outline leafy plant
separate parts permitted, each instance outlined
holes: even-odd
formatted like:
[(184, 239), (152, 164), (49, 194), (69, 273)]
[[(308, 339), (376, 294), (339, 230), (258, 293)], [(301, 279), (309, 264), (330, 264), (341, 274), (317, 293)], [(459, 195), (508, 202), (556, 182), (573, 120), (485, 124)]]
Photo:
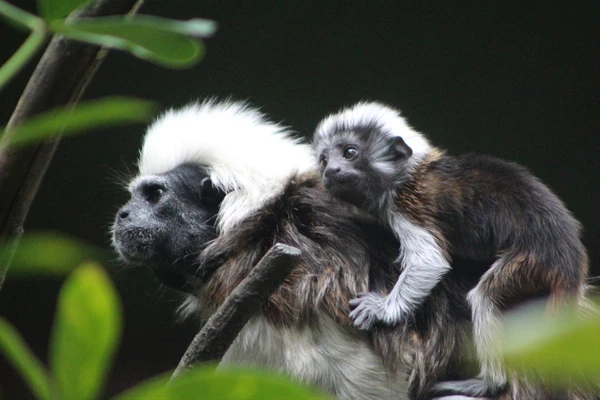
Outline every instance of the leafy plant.
[(122, 16), (78, 19), (68, 18), (69, 14), (87, 4), (89, 0), (38, 0), (37, 7), (41, 17), (18, 8), (4, 1), (0, 0), (0, 15), (17, 27), (31, 31), (30, 36), (19, 49), (0, 69), (0, 89), (16, 75), (42, 46), (50, 34), (61, 34), (72, 39), (126, 51), (137, 57), (171, 68), (183, 68), (191, 66), (200, 61), (204, 53), (201, 38), (209, 37), (216, 31), (216, 24), (212, 21), (201, 19), (194, 19), (187, 21), (179, 21), (150, 16), (141, 15), (128, 17)]
[(238, 368), (232, 368), (215, 371), (215, 366), (207, 365), (188, 372), (171, 383), (167, 383), (169, 379), (169, 374), (163, 375), (138, 385), (122, 394), (116, 396), (115, 400), (142, 400), (156, 398), (163, 400), (196, 399), (233, 400), (286, 399), (303, 400), (332, 399), (319, 391), (305, 387), (300, 384), (272, 373)]
[(53, 399), (91, 399), (96, 398), (104, 380), (107, 368), (114, 353), (121, 334), (121, 307), (114, 288), (108, 277), (101, 267), (94, 263), (86, 262), (72, 272), (61, 288), (50, 345), (50, 358), (51, 370), (47, 371), (32, 354), (14, 328), (6, 320), (0, 320), (0, 344), (8, 361), (12, 363), (21, 374), (37, 398), (46, 400)]
[(597, 299), (584, 308), (584, 312), (564, 312), (557, 315), (547, 315), (545, 302), (535, 302), (522, 307), (508, 315), (505, 321), (502, 338), (502, 346), (507, 366), (520, 373), (534, 372), (544, 380), (546, 384), (558, 387), (568, 387), (574, 383), (582, 387), (597, 385), (600, 374), (600, 314), (599, 310), (600, 303)]
[[(108, 276), (99, 264), (87, 260), (71, 272), (60, 291), (50, 342), (50, 366), (49, 370), (35, 357), (15, 328), (7, 321), (0, 317), (0, 351), (21, 375), (35, 396), (41, 400), (79, 399), (84, 400), (98, 399), (101, 394), (106, 375), (119, 342), (122, 323), (121, 306), (117, 293)], [(238, 369), (227, 369), (216, 372), (214, 365), (208, 365), (189, 372), (169, 383), (170, 374), (165, 374), (151, 379), (117, 396), (117, 400), (127, 400), (157, 398), (168, 400), (203, 399), (243, 400), (248, 399), (274, 399), (291, 398), (301, 400), (327, 399), (325, 395), (288, 379), (267, 372)], [(23, 239), (26, 246), (42, 245), (51, 250), (45, 255), (55, 262), (65, 259), (60, 253), (67, 249), (71, 252), (76, 251), (80, 244), (63, 237), (58, 236), (59, 246), (50, 234)], [(41, 267), (32, 260), (16, 269), (38, 271)], [(59, 274), (66, 269), (52, 269)]]
[[(31, 144), (41, 140), (55, 138), (67, 134), (76, 134), (85, 132), (86, 130), (102, 128), (108, 126), (120, 124), (146, 121), (155, 114), (156, 106), (153, 102), (137, 99), (118, 97), (109, 97), (99, 100), (84, 102), (73, 108), (63, 107), (40, 114), (13, 128), (10, 135), (3, 135), (0, 141), (0, 147), (16, 147)], [(0, 134), (4, 131), (0, 130)]]
[(56, 232), (36, 232), (25, 235), (16, 243), (8, 243), (0, 248), (0, 260), (13, 256), (11, 276), (27, 277), (31, 276), (50, 275), (59, 276), (66, 275), (86, 261), (92, 259), (106, 259), (105, 250), (97, 248), (81, 241), (71, 238)]

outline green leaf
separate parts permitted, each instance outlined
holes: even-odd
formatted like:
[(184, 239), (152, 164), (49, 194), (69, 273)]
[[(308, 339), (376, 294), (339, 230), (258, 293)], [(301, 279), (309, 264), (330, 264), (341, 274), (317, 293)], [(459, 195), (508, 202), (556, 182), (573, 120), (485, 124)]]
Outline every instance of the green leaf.
[(600, 376), (600, 315), (596, 314), (584, 317), (576, 313), (564, 313), (558, 316), (550, 317), (545, 311), (545, 303), (534, 303), (510, 314), (505, 321), (502, 342), (502, 346), (506, 362), (508, 367), (522, 372), (535, 371), (548, 383), (560, 387), (567, 387), (575, 382), (584, 386)]
[(42, 46), (45, 42), (47, 37), (47, 32), (43, 29), (34, 29), (32, 32), (23, 44), (0, 68), (0, 90), (15, 76), (20, 72)]
[(50, 22), (59, 19), (65, 18), (73, 11), (91, 2), (88, 0), (37, 0), (37, 6), (38, 12), (46, 21)]
[(46, 400), (51, 398), (51, 381), (44, 367), (31, 351), (18, 332), (9, 322), (0, 317), (0, 349), (8, 362), (10, 362), (23, 378), (37, 398)]
[(59, 275), (64, 275), (70, 272), (84, 261), (89, 259), (102, 260), (107, 259), (107, 253), (103, 250), (80, 241), (55, 232), (38, 232), (24, 235), (21, 239), (9, 242), (0, 247), (0, 261), (12, 259), (12, 267), (10, 271), (11, 276), (24, 276), (44, 274)]
[(84, 400), (97, 398), (120, 337), (121, 329), (121, 307), (115, 289), (103, 269), (96, 264), (86, 264), (75, 270), (67, 279), (60, 292), (50, 345), (50, 365), (62, 398)]
[(33, 14), (12, 5), (2, 0), (0, 0), (0, 17), (2, 17), (15, 26), (21, 28), (25, 28), (29, 30), (36, 30), (44, 29), (45, 25), (44, 20)]
[(116, 400), (144, 400), (148, 399), (175, 400), (199, 399), (212, 400), (252, 400), (288, 399), (301, 400), (331, 399), (332, 398), (314, 389), (308, 388), (287, 378), (262, 371), (253, 371), (229, 368), (215, 372), (214, 366), (203, 366), (186, 373), (167, 385), (170, 375), (163, 375), (145, 382), (116, 397)]
[(142, 59), (150, 61), (160, 65), (175, 68), (182, 68), (189, 67), (199, 62), (203, 54), (203, 47), (200, 39), (212, 35), (216, 29), (216, 24), (212, 21), (200, 19), (194, 19), (187, 21), (177, 21), (157, 17), (140, 15), (129, 19), (122, 17), (108, 17), (67, 21), (57, 21), (52, 24), (52, 29), (70, 38), (126, 51)]
[(86, 130), (127, 123), (144, 122), (150, 119), (155, 112), (156, 107), (153, 103), (143, 100), (118, 97), (109, 97), (103, 99), (83, 102), (75, 107), (63, 107), (51, 110), (36, 116), (15, 127), (9, 131), (5, 131), (0, 141), (0, 147), (7, 146), (21, 146), (45, 139), (49, 139), (68, 134), (82, 133)]

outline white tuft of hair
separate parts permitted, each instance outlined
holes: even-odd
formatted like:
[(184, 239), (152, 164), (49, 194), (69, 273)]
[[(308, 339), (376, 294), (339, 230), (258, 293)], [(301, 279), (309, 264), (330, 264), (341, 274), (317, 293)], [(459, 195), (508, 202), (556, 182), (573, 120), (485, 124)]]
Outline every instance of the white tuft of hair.
[(351, 130), (355, 127), (364, 127), (368, 126), (381, 127), (380, 132), (392, 136), (400, 136), (408, 146), (412, 149), (413, 153), (411, 157), (413, 162), (418, 162), (433, 149), (424, 135), (412, 128), (402, 116), (399, 110), (378, 102), (370, 102), (362, 101), (351, 107), (345, 108), (338, 112), (328, 116), (319, 123), (316, 129), (314, 137), (315, 142), (320, 141), (326, 143), (332, 139), (340, 130)]
[(223, 232), (231, 228), (270, 199), (280, 193), (291, 176), (296, 173), (301, 173), (316, 170), (316, 163), (311, 147), (297, 138), (285, 127), (270, 121), (260, 112), (243, 102), (210, 100), (194, 103), (180, 109), (167, 111), (150, 126), (145, 137), (138, 164), (140, 176), (162, 174), (184, 163), (195, 163), (207, 167), (214, 185), (227, 193), (218, 215), (218, 229)]

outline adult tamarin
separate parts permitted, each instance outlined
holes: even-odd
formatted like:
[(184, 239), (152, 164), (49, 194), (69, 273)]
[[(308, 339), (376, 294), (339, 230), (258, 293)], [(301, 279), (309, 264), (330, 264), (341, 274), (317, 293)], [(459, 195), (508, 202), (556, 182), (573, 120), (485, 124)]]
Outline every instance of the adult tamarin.
[[(411, 346), (396, 331), (368, 334), (358, 331), (350, 325), (348, 301), (362, 291), (375, 290), (396, 279), (391, 261), (397, 248), (396, 239), (383, 229), (369, 215), (350, 212), (347, 205), (333, 198), (322, 188), (310, 145), (302, 144), (280, 125), (271, 122), (260, 112), (241, 102), (206, 101), (166, 112), (149, 127), (140, 155), (137, 175), (128, 186), (132, 197), (117, 214), (113, 228), (113, 244), (126, 263), (149, 266), (164, 284), (190, 294), (185, 308), (204, 319), (214, 312), (273, 244), (280, 242), (302, 249), (302, 261), (285, 282), (247, 324), (224, 356), (223, 362), (256, 366), (289, 375), (307, 384), (321, 387), (341, 400), (407, 399), (406, 368), (399, 355), (412, 355)], [(446, 353), (454, 350), (453, 339), (431, 346), (430, 358), (436, 357), (435, 365), (448, 365)], [(414, 373), (416, 381), (426, 381), (420, 369)], [(454, 316), (444, 313), (439, 317), (451, 321)], [(379, 272), (369, 277), (370, 265)], [(391, 363), (384, 363), (383, 352)]]
[(551, 307), (577, 304), (583, 292), (588, 266), (586, 251), (581, 241), (581, 226), (555, 194), (522, 166), (494, 158), (476, 155), (453, 157), (430, 145), (423, 135), (410, 128), (397, 111), (380, 103), (360, 103), (320, 121), (314, 136), (314, 148), (318, 156), (324, 187), (334, 195), (378, 216), (381, 222), (392, 230), (401, 244), (396, 262), (401, 273), (392, 290), (384, 296), (371, 292), (363, 293), (349, 303), (354, 307), (350, 315), (357, 327), (367, 330), (376, 322), (395, 324), (411, 318), (451, 268), (451, 260), (457, 257), (473, 260), (493, 260), (466, 297), (472, 312), (473, 334), (480, 370), (478, 378), (436, 384), (438, 393), (477, 396), (496, 395), (506, 387), (507, 380), (495, 339), (502, 311), (520, 300), (547, 294)]

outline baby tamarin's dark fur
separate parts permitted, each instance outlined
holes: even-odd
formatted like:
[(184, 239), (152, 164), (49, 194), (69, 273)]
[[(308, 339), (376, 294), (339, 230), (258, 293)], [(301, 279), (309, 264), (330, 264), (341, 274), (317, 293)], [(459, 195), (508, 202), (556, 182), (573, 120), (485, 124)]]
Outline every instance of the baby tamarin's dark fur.
[(587, 255), (580, 239), (581, 227), (558, 198), (543, 184), (522, 166), (495, 158), (473, 155), (452, 157), (431, 146), (423, 136), (409, 127), (397, 111), (377, 103), (361, 103), (328, 117), (320, 123), (314, 136), (314, 147), (319, 158), (324, 186), (333, 194), (374, 214), (393, 231), (401, 244), (397, 262), (402, 272), (392, 291), (384, 297), (374, 293), (365, 293), (350, 302), (354, 308), (350, 316), (358, 328), (370, 329), (376, 321), (392, 324), (411, 318), (450, 269), (450, 261), (454, 257), (476, 260), (495, 260), (487, 270), (483, 270), (477, 284), (467, 296), (472, 311), (473, 335), (480, 367), (480, 375), (477, 379), (438, 383), (435, 390), (442, 394), (460, 394), (474, 396), (495, 395), (506, 387), (507, 379), (494, 338), (499, 329), (501, 312), (509, 306), (526, 298), (547, 295), (552, 308), (568, 304), (576, 305), (582, 294), (588, 267)]

